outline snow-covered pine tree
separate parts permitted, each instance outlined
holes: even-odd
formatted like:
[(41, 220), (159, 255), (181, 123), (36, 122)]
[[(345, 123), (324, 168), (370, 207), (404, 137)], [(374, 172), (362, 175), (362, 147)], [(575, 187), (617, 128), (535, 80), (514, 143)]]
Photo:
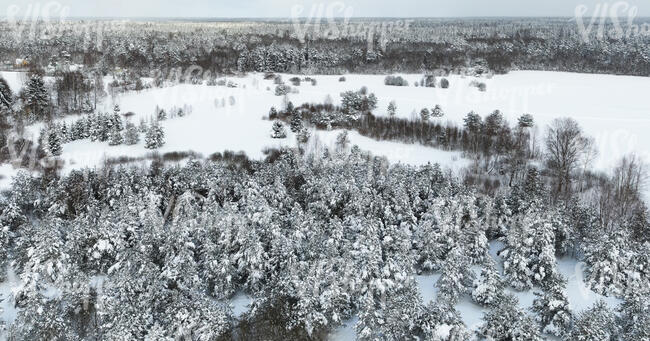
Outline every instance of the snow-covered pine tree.
[(156, 114), (156, 118), (158, 121), (162, 121), (167, 119), (167, 114), (165, 110), (163, 109), (159, 109)]
[(277, 111), (275, 107), (271, 107), (271, 108), (269, 112), (269, 119), (273, 120), (277, 119), (278, 112)]
[(604, 235), (597, 239), (583, 244), (586, 265), (586, 283), (596, 292), (603, 295), (620, 295), (624, 293), (626, 284), (626, 273), (629, 269), (632, 255), (629, 248), (626, 247), (628, 238), (626, 230), (620, 229), (608, 235)]
[(539, 330), (534, 320), (518, 307), (518, 301), (516, 297), (510, 294), (506, 294), (493, 304), (488, 312), (483, 317), (484, 323), (476, 333), (481, 337), (489, 340), (510, 341), (539, 341), (543, 340), (540, 335)]
[(121, 145), (124, 141), (122, 134), (118, 128), (114, 127), (113, 127), (110, 132), (109, 134), (109, 138), (108, 142), (110, 146), (114, 146)]
[(504, 195), (498, 194), (494, 200), (493, 204), (491, 208), (489, 220), (489, 227), (487, 235), (490, 240), (506, 236), (512, 213), (510, 209), (506, 199)]
[(27, 83), (21, 94), (22, 99), (28, 116), (34, 119), (44, 119), (47, 112), (46, 112), (49, 105), (49, 96), (42, 77), (37, 74), (33, 74)]
[(506, 239), (506, 249), (501, 252), (504, 260), (504, 273), (509, 283), (518, 290), (527, 290), (535, 284), (545, 287), (554, 283), (559, 277), (557, 270), (555, 251), (555, 236), (553, 226), (546, 214), (539, 209), (532, 209), (525, 216), (513, 221), (512, 226), (508, 232)]
[(89, 116), (90, 124), (90, 136), (92, 141), (99, 141), (104, 142), (108, 140), (110, 121), (105, 113), (99, 113), (94, 115)]
[(463, 238), (462, 247), (472, 266), (473, 265), (482, 264), (489, 256), (489, 247), (485, 229), (484, 228), (485, 224), (479, 223), (475, 206), (473, 205), (469, 205), (463, 209), (464, 213), (461, 219), (461, 230), (463, 234)]
[(284, 109), (285, 107), (285, 112), (290, 115), (291, 114), (292, 114), (295, 109), (294, 104), (285, 97), (285, 102)]
[(540, 325), (542, 333), (553, 335), (559, 337), (567, 336), (570, 331), (573, 317), (569, 306), (569, 302), (565, 292), (567, 283), (563, 280), (557, 282), (542, 293), (535, 292), (536, 298), (533, 302), (531, 309), (536, 315), (536, 320)]
[(272, 126), (272, 128), (271, 137), (275, 139), (282, 139), (287, 137), (287, 134), (284, 125), (279, 121), (275, 121)]
[(61, 143), (63, 144), (67, 143), (71, 141), (70, 136), (70, 134), (66, 123), (64, 122), (62, 122), (58, 128), (58, 129), (60, 133)]
[(423, 108), (420, 112), (420, 116), (421, 120), (425, 122), (429, 120), (431, 116), (431, 113), (429, 109), (427, 108)]
[(117, 113), (115, 113), (111, 116), (110, 121), (111, 129), (115, 129), (121, 132), (124, 128), (121, 116)]
[(455, 309), (454, 305), (441, 301), (432, 301), (426, 306), (422, 308), (422, 314), (414, 321), (415, 325), (419, 327), (422, 335), (416, 334), (413, 335), (425, 340), (440, 341), (448, 341), (452, 340), (463, 341), (467, 341), (471, 340), (471, 332), (467, 329), (462, 320), (459, 312)]
[(0, 77), (0, 109), (4, 108), (5, 109), (11, 109), (11, 108), (13, 104), (13, 95), (10, 87), (7, 81), (1, 76)]
[(304, 128), (296, 135), (297, 141), (300, 144), (306, 144), (309, 140), (311, 136), (311, 135), (310, 131), (306, 128)]
[(431, 112), (431, 117), (434, 118), (442, 118), (444, 115), (444, 113), (440, 105), (435, 105)]
[(522, 128), (530, 128), (534, 126), (534, 119), (532, 115), (530, 114), (523, 114), (522, 116), (518, 118), (518, 126)]
[(477, 303), (483, 306), (491, 306), (499, 301), (502, 295), (504, 295), (505, 284), (497, 270), (495, 262), (490, 258), (487, 263), (483, 268), (481, 272), (480, 278), (474, 281), (474, 288), (471, 294), (473, 300)]
[(553, 226), (547, 216), (546, 218), (536, 222), (530, 227), (533, 233), (533, 239), (535, 240), (530, 268), (533, 276), (533, 282), (545, 288), (554, 286), (561, 280), (557, 268), (555, 242), (555, 235)]
[(409, 339), (414, 332), (414, 323), (410, 318), (415, 318), (421, 314), (421, 304), (419, 294), (416, 286), (412, 280), (402, 285), (380, 293), (376, 290), (372, 290), (363, 296), (360, 303), (359, 321), (356, 326), (357, 330), (357, 337), (359, 341), (372, 340), (402, 340)]
[(140, 139), (140, 132), (139, 132), (137, 127), (132, 123), (127, 121), (124, 136), (124, 143), (127, 145), (134, 145), (138, 143)]
[(290, 129), (293, 133), (297, 133), (301, 131), (303, 128), (303, 123), (302, 114), (300, 110), (295, 110), (291, 116), (290, 121)]
[(392, 102), (391, 100), (388, 106), (387, 111), (389, 117), (395, 117), (396, 115), (397, 107), (395, 101), (393, 100)]
[(567, 336), (566, 340), (587, 341), (608, 340), (619, 340), (620, 333), (620, 329), (617, 323), (616, 316), (607, 306), (603, 300), (597, 302), (589, 309), (578, 314), (572, 327), (571, 333)]
[(53, 126), (48, 129), (48, 136), (47, 143), (48, 143), (47, 147), (50, 155), (55, 156), (60, 156), (62, 153), (62, 145), (60, 136), (60, 132)]
[(461, 214), (462, 207), (458, 207), (458, 200), (453, 200), (437, 199), (430, 203), (428, 211), (420, 220), (416, 226), (414, 244), (417, 253), (419, 266), (424, 270), (428, 271), (441, 269), (450, 251), (456, 247), (459, 247), (462, 240), (462, 234), (455, 217)]
[(158, 122), (152, 122), (147, 131), (145, 137), (145, 148), (150, 149), (157, 149), (163, 146), (165, 142), (163, 129)]
[(469, 258), (465, 255), (459, 246), (451, 250), (443, 264), (442, 269), (442, 274), (436, 284), (439, 290), (438, 296), (440, 300), (453, 304), (457, 303), (462, 295), (469, 293), (475, 278), (474, 273), (471, 269), (471, 264)]
[(517, 290), (529, 290), (532, 286), (532, 272), (530, 269), (533, 256), (533, 247), (534, 240), (530, 233), (528, 223), (524, 221), (516, 221), (508, 232), (506, 239), (506, 248), (499, 252), (503, 258), (504, 274), (507, 282)]
[(618, 309), (620, 313), (618, 320), (622, 330), (622, 340), (631, 341), (643, 341), (650, 340), (650, 287), (646, 284), (634, 287), (629, 289)]
[(371, 112), (376, 109), (378, 100), (377, 99), (376, 95), (374, 93), (370, 93), (367, 97), (366, 104), (366, 108), (363, 109), (365, 109), (369, 112)]

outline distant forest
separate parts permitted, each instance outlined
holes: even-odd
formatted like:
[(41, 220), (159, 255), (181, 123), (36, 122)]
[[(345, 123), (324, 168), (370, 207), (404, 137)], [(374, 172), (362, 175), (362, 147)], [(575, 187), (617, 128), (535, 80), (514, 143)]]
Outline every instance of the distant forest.
[[(153, 22), (69, 21), (61, 23), (24, 22), (0, 24), (0, 51), (5, 68), (19, 58), (28, 60), (30, 65), (43, 66), (64, 62), (80, 64), (108, 73), (116, 67), (127, 67), (145, 76), (154, 72), (197, 65), (213, 73), (223, 74), (249, 71), (307, 73), (367, 73), (443, 71), (452, 72), (463, 68), (480, 66), (500, 74), (516, 69), (545, 70), (649, 76), (650, 70), (649, 35), (638, 34), (616, 39), (611, 37), (599, 38), (595, 29), (586, 40), (576, 23), (565, 18), (551, 19), (519, 19), (424, 19), (392, 21), (385, 19), (316, 24), (285, 21), (211, 22), (199, 23), (175, 22)], [(604, 31), (611, 30), (611, 23)]]

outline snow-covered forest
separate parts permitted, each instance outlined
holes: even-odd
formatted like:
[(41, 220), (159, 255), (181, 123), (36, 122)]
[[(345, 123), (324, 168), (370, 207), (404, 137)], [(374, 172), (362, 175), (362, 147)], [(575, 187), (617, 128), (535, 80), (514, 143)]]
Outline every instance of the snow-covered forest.
[[(263, 161), (252, 161), (245, 168), (225, 162), (192, 161), (183, 167), (167, 167), (156, 161), (150, 167), (76, 171), (65, 177), (22, 175), (14, 179), (14, 187), (2, 201), (3, 247), (20, 279), (12, 292), (17, 309), (8, 330), (11, 339), (160, 338), (186, 334), (198, 339), (242, 338), (247, 339), (292, 339), (321, 338), (353, 315), (358, 316), (357, 335), (360, 339), (469, 338), (471, 334), (454, 305), (466, 297), (487, 310), (476, 334), (495, 339), (540, 339), (544, 334), (597, 340), (600, 335), (621, 335), (626, 340), (643, 340), (647, 334), (648, 250), (646, 217), (622, 221), (607, 229), (601, 226), (595, 209), (579, 203), (548, 204), (548, 192), (535, 171), (530, 171), (521, 185), (490, 199), (445, 175), (437, 165), (418, 167), (394, 165), (355, 149), (305, 157), (290, 150), (279, 150)], [(561, 275), (556, 259), (576, 255), (585, 261), (584, 281), (594, 293), (620, 298), (621, 304), (614, 307), (599, 303), (582, 312), (572, 311), (565, 289), (568, 279)], [(436, 300), (423, 304), (414, 275), (439, 273)], [(531, 311), (522, 310), (508, 288), (539, 291)], [(236, 318), (227, 300), (240, 292), (254, 298), (248, 311)], [(490, 240), (502, 241), (500, 265), (490, 254)]]
[(128, 21), (96, 20), (0, 22), (0, 261), (0, 340), (525, 340), (650, 341), (650, 227), (647, 180), (649, 103), (644, 96), (650, 87), (649, 34), (619, 39), (599, 39), (595, 30), (587, 40), (575, 22), (560, 18), (417, 19), (386, 29), (389, 19), (338, 20), (334, 27), (284, 20), (195, 20)]

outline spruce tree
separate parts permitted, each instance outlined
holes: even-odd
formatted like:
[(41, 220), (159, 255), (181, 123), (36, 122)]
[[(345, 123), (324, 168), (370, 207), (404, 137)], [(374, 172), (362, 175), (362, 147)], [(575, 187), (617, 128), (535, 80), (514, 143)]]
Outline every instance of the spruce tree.
[(49, 104), (49, 96), (42, 77), (37, 74), (33, 74), (21, 94), (26, 110), (30, 116), (35, 119), (41, 119), (45, 118), (46, 111)]
[(620, 230), (607, 235), (603, 235), (596, 239), (584, 244), (585, 262), (587, 263), (586, 280), (592, 290), (602, 295), (619, 295), (623, 294), (627, 282), (625, 273), (629, 269), (632, 255), (628, 246), (627, 246), (629, 238), (625, 231)]
[(110, 146), (114, 146), (122, 144), (124, 142), (123, 139), (122, 133), (115, 127), (113, 127), (110, 132), (109, 137), (109, 144)]
[(434, 105), (436, 106), (432, 109), (431, 116), (431, 117), (436, 118), (440, 118), (444, 116), (444, 113), (440, 105)]
[(124, 137), (124, 143), (127, 145), (134, 145), (138, 143), (140, 139), (139, 133), (138, 129), (133, 123), (127, 122)]
[(158, 121), (162, 121), (167, 119), (167, 114), (165, 110), (164, 109), (160, 109), (157, 111), (157, 115), (156, 117)]
[(122, 131), (124, 128), (122, 123), (122, 119), (120, 115), (116, 113), (114, 113), (110, 119), (111, 128), (115, 129), (119, 131)]
[(287, 137), (286, 131), (284, 126), (280, 121), (276, 121), (273, 123), (271, 137), (275, 139), (282, 139)]
[(542, 294), (535, 292), (536, 298), (533, 302), (532, 311), (536, 313), (536, 319), (540, 326), (542, 333), (549, 334), (559, 337), (566, 336), (570, 329), (573, 317), (569, 307), (568, 299), (565, 293), (566, 285), (566, 281), (560, 281), (546, 290)]
[(303, 129), (303, 125), (302, 114), (299, 110), (295, 110), (292, 115), (291, 117), (290, 124), (290, 130), (294, 133), (298, 133)]
[(304, 128), (296, 135), (297, 141), (300, 144), (306, 144), (311, 136), (311, 135), (310, 131), (306, 128)]
[(294, 110), (295, 110), (294, 105), (291, 101), (288, 101), (285, 106), (285, 110), (287, 114), (292, 114)]
[(278, 113), (275, 107), (271, 107), (270, 111), (269, 112), (269, 119), (273, 120), (278, 118), (277, 117)]
[(156, 122), (152, 122), (147, 131), (145, 137), (145, 148), (150, 149), (157, 149), (163, 146), (165, 142), (164, 139), (164, 132), (160, 124)]
[(12, 109), (11, 108), (13, 104), (13, 95), (8, 83), (1, 75), (0, 78), (0, 108), (8, 109)]
[(480, 277), (474, 281), (474, 288), (471, 294), (473, 300), (477, 303), (483, 306), (491, 306), (499, 301), (502, 295), (504, 295), (505, 283), (497, 271), (494, 261), (490, 259), (482, 270)]
[(631, 289), (625, 296), (623, 302), (619, 307), (620, 315), (618, 319), (622, 329), (622, 339), (628, 341), (643, 341), (650, 340), (650, 286), (646, 284)]
[(479, 329), (477, 333), (480, 337), (490, 340), (507, 341), (539, 341), (543, 340), (533, 319), (518, 307), (518, 301), (516, 297), (510, 294), (506, 294), (497, 301), (484, 316), (484, 323)]
[(431, 115), (431, 113), (428, 108), (423, 108), (420, 113), (420, 117), (422, 121), (428, 121)]
[(71, 141), (70, 136), (67, 125), (65, 122), (62, 122), (59, 129), (60, 133), (61, 142), (63, 143), (67, 143)]
[(451, 304), (457, 303), (461, 296), (469, 292), (475, 278), (474, 273), (471, 269), (470, 260), (463, 252), (461, 248), (455, 247), (449, 254), (442, 267), (442, 274), (436, 284), (439, 290), (438, 297), (442, 300)]
[(607, 306), (603, 300), (596, 303), (589, 309), (579, 314), (576, 319), (570, 334), (564, 340), (604, 341), (615, 340), (619, 340), (620, 329), (617, 323), (616, 316)]
[(396, 115), (396, 111), (397, 109), (395, 101), (391, 101), (388, 106), (387, 111), (389, 117), (395, 117)]
[(62, 153), (62, 148), (60, 134), (58, 130), (53, 127), (52, 126), (49, 130), (48, 137), (48, 149), (51, 155), (56, 156), (60, 156)]

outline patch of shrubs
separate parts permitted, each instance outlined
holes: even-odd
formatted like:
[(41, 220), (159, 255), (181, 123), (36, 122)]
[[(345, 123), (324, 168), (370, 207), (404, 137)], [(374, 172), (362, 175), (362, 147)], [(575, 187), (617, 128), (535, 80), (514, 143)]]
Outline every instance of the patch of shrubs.
[(283, 96), (291, 92), (291, 87), (287, 85), (281, 84), (279, 85), (277, 85), (275, 89), (275, 95), (278, 96)]
[(480, 82), (476, 80), (474, 80), (470, 82), (470, 86), (478, 88), (479, 91), (484, 92), (487, 90), (487, 86), (484, 82)]
[(400, 76), (392, 76), (390, 75), (385, 77), (385, 85), (390, 86), (408, 86), (408, 81), (407, 81), (403, 78)]

